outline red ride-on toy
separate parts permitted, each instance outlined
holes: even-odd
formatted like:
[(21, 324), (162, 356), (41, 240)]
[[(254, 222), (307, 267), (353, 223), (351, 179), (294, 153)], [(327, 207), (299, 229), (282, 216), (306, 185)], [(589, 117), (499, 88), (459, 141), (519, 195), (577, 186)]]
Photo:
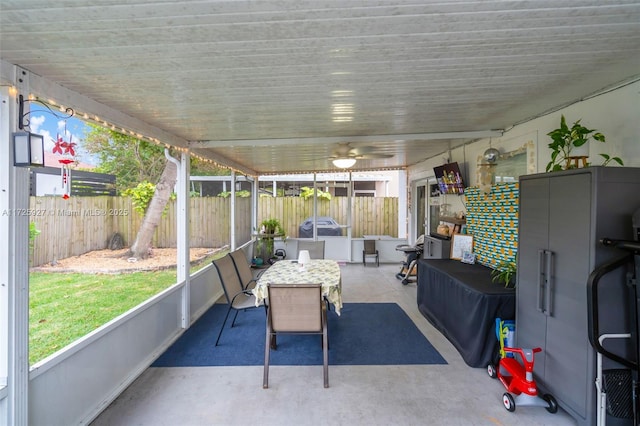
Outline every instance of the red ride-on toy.
[[(522, 365), (517, 359), (517, 357), (504, 357), (500, 359), (497, 371), (490, 365), (488, 369), (488, 374), (493, 378), (497, 377), (505, 387), (507, 391), (503, 395), (503, 403), (506, 409), (511, 412), (515, 411), (516, 405), (525, 406), (538, 406), (545, 407), (548, 412), (553, 413), (557, 413), (558, 407), (557, 402), (553, 396), (549, 394), (539, 397), (536, 383), (533, 377), (534, 359), (534, 353), (541, 352), (541, 348), (528, 349), (504, 347), (504, 351), (509, 353), (518, 354), (522, 361)], [(516, 394), (515, 399), (510, 393)]]

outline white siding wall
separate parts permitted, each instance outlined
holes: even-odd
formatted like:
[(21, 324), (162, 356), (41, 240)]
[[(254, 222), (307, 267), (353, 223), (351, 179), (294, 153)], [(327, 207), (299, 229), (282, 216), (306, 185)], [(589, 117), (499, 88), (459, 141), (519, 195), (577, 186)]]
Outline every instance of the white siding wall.
[[(557, 111), (515, 126), (507, 131), (501, 138), (493, 138), (490, 145), (503, 153), (518, 149), (530, 140), (534, 142), (536, 152), (537, 172), (544, 172), (551, 153), (547, 145), (551, 140), (546, 134), (559, 126), (561, 114), (564, 114), (569, 125), (581, 118), (581, 123), (587, 127), (596, 129), (606, 136), (607, 143), (591, 142), (589, 161), (596, 165), (602, 164), (599, 152), (622, 158), (626, 166), (640, 167), (640, 126), (638, 122), (640, 107), (640, 81), (580, 102)], [(452, 150), (450, 160), (459, 162), (464, 171), (467, 187), (476, 185), (476, 169), (477, 159), (489, 146), (489, 139), (482, 139)], [(442, 165), (449, 153), (444, 153), (409, 169), (410, 182), (433, 176), (433, 167)]]

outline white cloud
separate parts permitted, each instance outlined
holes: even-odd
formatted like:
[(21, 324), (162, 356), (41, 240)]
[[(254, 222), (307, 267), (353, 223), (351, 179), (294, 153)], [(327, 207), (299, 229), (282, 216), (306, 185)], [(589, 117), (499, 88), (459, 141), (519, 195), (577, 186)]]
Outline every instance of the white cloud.
[(40, 126), (42, 126), (46, 119), (43, 115), (39, 116), (32, 116), (29, 120), (29, 128), (30, 126), (32, 132), (35, 133), (39, 133), (38, 129), (39, 130)]
[[(44, 137), (44, 144), (45, 152), (51, 153), (54, 147), (58, 136), (61, 136), (66, 142), (73, 142), (77, 144), (75, 147), (76, 154), (75, 158), (90, 164), (96, 164), (97, 160), (87, 153), (83, 148), (82, 143), (82, 122), (79, 120), (77, 125), (75, 120), (59, 120), (57, 121), (51, 120), (47, 122), (47, 117), (44, 115), (38, 115), (34, 114), (30, 119), (29, 128), (31, 132), (39, 134)], [(80, 136), (69, 130), (70, 128), (79, 132)]]
[(48, 150), (53, 149), (54, 144), (54, 140), (50, 133), (50, 131), (40, 127), (42, 127), (46, 120), (45, 116), (41, 115), (30, 117), (29, 123), (29, 127), (32, 133), (41, 134), (44, 138), (45, 151)]
[(62, 136), (65, 141), (70, 141), (70, 140), (73, 136), (71, 132), (67, 129), (66, 124), (66, 120), (59, 120), (57, 124), (58, 133)]

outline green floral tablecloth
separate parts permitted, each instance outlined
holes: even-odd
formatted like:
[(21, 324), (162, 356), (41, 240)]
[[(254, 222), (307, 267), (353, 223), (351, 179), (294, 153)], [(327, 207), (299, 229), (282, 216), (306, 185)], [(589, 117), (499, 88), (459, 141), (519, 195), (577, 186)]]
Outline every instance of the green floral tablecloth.
[(263, 273), (259, 279), (256, 286), (252, 291), (256, 298), (256, 306), (261, 305), (267, 296), (267, 284), (315, 284), (320, 283), (322, 287), (322, 294), (326, 297), (328, 301), (334, 305), (336, 313), (339, 315), (342, 307), (341, 286), (341, 275), (340, 268), (337, 262), (333, 260), (319, 259), (312, 259), (309, 263), (304, 266), (289, 260), (278, 261)]

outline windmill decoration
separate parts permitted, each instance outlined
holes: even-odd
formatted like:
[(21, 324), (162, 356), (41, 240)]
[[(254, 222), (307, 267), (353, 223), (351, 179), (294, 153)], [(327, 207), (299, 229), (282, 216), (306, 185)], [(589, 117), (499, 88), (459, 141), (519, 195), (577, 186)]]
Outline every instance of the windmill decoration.
[[(70, 164), (75, 162), (75, 149), (76, 143), (72, 142), (72, 135), (69, 133), (69, 142), (65, 141), (58, 133), (52, 152), (63, 157), (58, 160), (61, 166), (61, 176), (63, 192), (62, 199), (69, 199), (71, 192), (71, 173)], [(65, 129), (64, 133), (67, 134), (66, 127), (66, 121), (65, 123)]]

